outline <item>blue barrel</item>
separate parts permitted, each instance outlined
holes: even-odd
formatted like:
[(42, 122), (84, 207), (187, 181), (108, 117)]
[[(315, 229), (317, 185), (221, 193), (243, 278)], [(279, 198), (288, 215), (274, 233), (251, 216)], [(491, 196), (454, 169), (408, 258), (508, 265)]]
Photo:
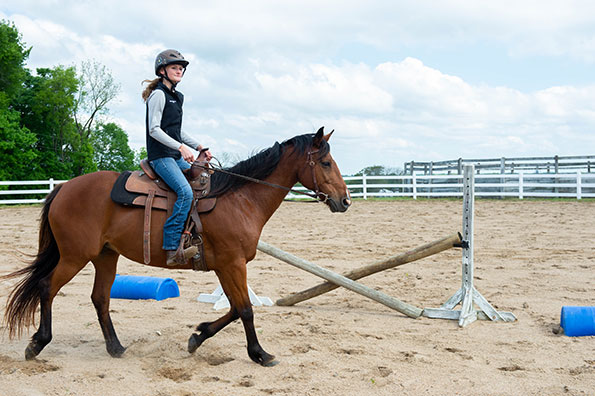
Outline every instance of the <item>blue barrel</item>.
[(561, 310), (561, 317), (560, 326), (564, 329), (564, 333), (568, 336), (595, 336), (595, 307), (591, 306), (563, 306)]
[(179, 297), (180, 295), (177, 283), (172, 278), (163, 278), (143, 276), (119, 275), (117, 274), (111, 290), (111, 298), (128, 299), (154, 299), (160, 301), (172, 297)]

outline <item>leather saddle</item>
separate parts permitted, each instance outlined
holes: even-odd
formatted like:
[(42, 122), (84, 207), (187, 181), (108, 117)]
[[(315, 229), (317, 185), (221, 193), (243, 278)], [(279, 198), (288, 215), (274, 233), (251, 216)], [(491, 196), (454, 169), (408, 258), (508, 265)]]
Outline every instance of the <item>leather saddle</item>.
[[(141, 171), (127, 171), (122, 173), (115, 182), (111, 192), (111, 197), (114, 202), (127, 206), (145, 208), (143, 238), (144, 261), (147, 265), (150, 261), (150, 240), (151, 214), (152, 210), (166, 210), (168, 218), (171, 215), (177, 196), (158, 176), (151, 167), (148, 161), (145, 159), (140, 162)], [(186, 222), (184, 236), (191, 236), (187, 238), (182, 238), (181, 245), (196, 245), (199, 249), (199, 253), (192, 260), (194, 270), (208, 270), (204, 261), (202, 238), (203, 228), (198, 214), (211, 211), (216, 206), (216, 197), (208, 197), (210, 191), (212, 170), (208, 170), (209, 164), (205, 161), (195, 161), (190, 168), (184, 172), (193, 191), (194, 200)], [(189, 246), (180, 246), (184, 248)]]

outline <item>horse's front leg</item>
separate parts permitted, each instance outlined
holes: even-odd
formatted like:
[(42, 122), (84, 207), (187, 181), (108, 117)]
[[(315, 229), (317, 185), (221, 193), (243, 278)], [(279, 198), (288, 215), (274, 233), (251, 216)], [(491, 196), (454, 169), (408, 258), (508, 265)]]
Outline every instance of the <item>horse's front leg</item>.
[(251, 301), (250, 303), (247, 281), (247, 270), (245, 261), (232, 266), (226, 266), (224, 271), (219, 276), (222, 287), (230, 301), (232, 308), (236, 310), (243, 324), (245, 330), (247, 342), (247, 350), (250, 357), (253, 361), (264, 366), (272, 366), (278, 363), (273, 355), (268, 354), (260, 345), (257, 337), (254, 325), (254, 316)]
[(238, 318), (239, 316), (236, 310), (232, 306), (229, 312), (220, 318), (215, 321), (211, 322), (206, 322), (202, 323), (197, 326), (196, 330), (201, 332), (199, 334), (193, 333), (190, 338), (188, 342), (188, 350), (190, 353), (194, 353), (198, 347), (202, 345), (205, 340), (213, 336), (222, 329), (230, 323)]
[(275, 360), (275, 356), (271, 355), (264, 351), (264, 350), (259, 343), (255, 330), (253, 318), (254, 318), (253, 311), (247, 290), (246, 290), (246, 302), (242, 302), (239, 308), (239, 315), (242, 321), (246, 333), (248, 354), (253, 361), (262, 365), (263, 366), (273, 366), (279, 363)]
[(258, 341), (253, 321), (254, 317), (251, 303), (249, 298), (246, 275), (246, 267), (245, 263), (239, 263), (235, 265), (226, 266), (224, 270), (216, 271), (218, 277), (221, 285), (226, 295), (230, 302), (231, 307), (229, 312), (218, 320), (213, 322), (200, 324), (197, 328), (201, 333), (192, 335), (190, 339), (188, 348), (190, 352), (194, 352), (203, 341), (212, 336), (232, 321), (239, 317), (242, 321), (246, 333), (248, 354), (253, 361), (264, 366), (271, 366), (278, 363), (273, 355), (268, 354), (261, 346)]

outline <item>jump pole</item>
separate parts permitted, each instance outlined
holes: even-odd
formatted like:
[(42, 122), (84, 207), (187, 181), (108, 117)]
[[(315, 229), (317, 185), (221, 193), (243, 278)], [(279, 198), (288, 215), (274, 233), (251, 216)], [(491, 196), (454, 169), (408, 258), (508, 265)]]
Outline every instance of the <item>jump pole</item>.
[(336, 273), (300, 258), (268, 244), (262, 241), (258, 241), (257, 249), (276, 258), (296, 267), (311, 273), (317, 276), (362, 295), (400, 312), (412, 318), (419, 318), (424, 310), (408, 304), (390, 296), (354, 281)]
[[(389, 269), (424, 258), (454, 247), (461, 247), (462, 237), (460, 233), (431, 242), (381, 261), (376, 262), (367, 266), (358, 268), (342, 275), (348, 279), (355, 280)], [(339, 286), (330, 282), (325, 282), (305, 290), (291, 295), (276, 301), (276, 305), (283, 306), (290, 306), (303, 301), (310, 299), (338, 288)]]
[[(463, 177), (463, 239), (462, 270), (462, 284), (460, 289), (439, 308), (425, 308), (422, 315), (430, 318), (449, 319), (458, 320), (459, 326), (463, 327), (479, 319), (497, 321), (512, 322), (517, 319), (512, 312), (498, 312), (477, 290), (473, 284), (473, 232), (474, 210), (474, 194), (475, 190), (474, 175), (474, 165), (465, 165)], [(453, 310), (460, 302), (462, 306), (460, 310)], [(480, 308), (479, 312), (475, 309), (474, 304)]]

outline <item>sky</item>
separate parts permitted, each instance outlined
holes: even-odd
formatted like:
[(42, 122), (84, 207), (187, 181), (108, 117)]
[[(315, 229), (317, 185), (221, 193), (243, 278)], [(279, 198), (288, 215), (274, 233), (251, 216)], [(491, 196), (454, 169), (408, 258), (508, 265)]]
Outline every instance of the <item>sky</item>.
[(142, 80), (153, 78), (155, 55), (167, 48), (176, 48), (191, 62), (178, 89), (185, 94), (183, 129), (209, 148), (215, 157), (226, 155), (242, 159), (274, 144), (303, 133), (313, 133), (323, 125), (327, 131), (336, 130), (330, 141), (331, 152), (343, 174), (352, 174), (366, 167), (376, 165), (402, 169), (405, 161), (438, 161), (452, 159), (595, 154), (595, 2), (570, 0), (432, 1), (371, 0), (363, 1), (259, 0), (181, 1), (4, 0), (0, 6), (0, 18), (14, 23), (27, 46), (32, 48), (26, 67), (78, 66), (85, 60), (95, 60), (107, 66), (122, 90), (110, 105), (105, 121), (116, 122), (128, 133), (131, 147), (137, 149), (145, 145), (145, 106), (141, 98)]

